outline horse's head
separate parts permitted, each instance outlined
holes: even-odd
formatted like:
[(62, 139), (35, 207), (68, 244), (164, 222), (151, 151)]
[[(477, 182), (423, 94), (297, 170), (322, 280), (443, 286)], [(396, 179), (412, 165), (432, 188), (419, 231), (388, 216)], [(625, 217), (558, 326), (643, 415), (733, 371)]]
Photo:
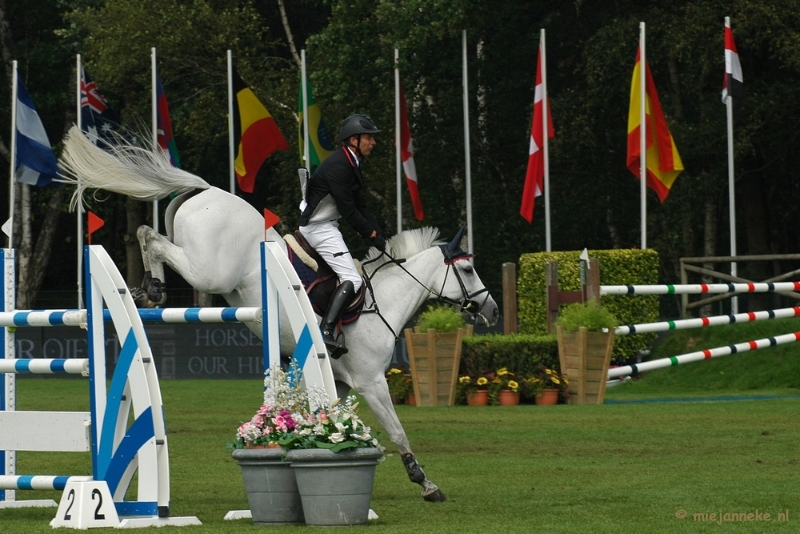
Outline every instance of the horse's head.
[(452, 241), (448, 243), (439, 245), (444, 257), (444, 263), (447, 269), (437, 296), (441, 300), (454, 304), (461, 310), (470, 313), (476, 320), (476, 324), (484, 324), (491, 327), (497, 322), (499, 315), (497, 304), (483, 284), (471, 263), (467, 260), (475, 256), (464, 251), (460, 245), (464, 232), (464, 227), (461, 227)]

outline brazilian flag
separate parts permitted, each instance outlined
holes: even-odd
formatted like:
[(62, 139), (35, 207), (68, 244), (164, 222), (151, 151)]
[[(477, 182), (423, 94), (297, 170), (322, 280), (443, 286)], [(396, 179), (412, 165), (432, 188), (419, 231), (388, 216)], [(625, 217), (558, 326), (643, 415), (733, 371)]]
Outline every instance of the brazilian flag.
[[(310, 84), (307, 84), (309, 139), (310, 143), (309, 152), (309, 157), (310, 161), (308, 165), (310, 173), (313, 174), (319, 164), (327, 158), (334, 150), (332, 138), (322, 117), (322, 113), (319, 106), (314, 99)], [(300, 159), (303, 165), (304, 149), (304, 116), (302, 79), (301, 81), (298, 103), (299, 125), (298, 131), (299, 135)]]

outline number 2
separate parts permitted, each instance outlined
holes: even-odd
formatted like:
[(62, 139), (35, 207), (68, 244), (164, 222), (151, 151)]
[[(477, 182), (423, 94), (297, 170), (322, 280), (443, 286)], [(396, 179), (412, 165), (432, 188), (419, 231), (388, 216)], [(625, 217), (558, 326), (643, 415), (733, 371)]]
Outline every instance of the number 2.
[(72, 489), (68, 492), (67, 498), (70, 502), (69, 506), (68, 507), (65, 512), (64, 518), (65, 522), (71, 520), (71, 516), (69, 512), (74, 504), (75, 500), (75, 491), (76, 490)]
[(92, 500), (95, 500), (95, 496), (97, 496), (98, 503), (97, 507), (95, 511), (94, 518), (97, 520), (105, 520), (105, 515), (99, 513), (102, 506), (102, 495), (99, 489), (96, 488), (92, 490)]

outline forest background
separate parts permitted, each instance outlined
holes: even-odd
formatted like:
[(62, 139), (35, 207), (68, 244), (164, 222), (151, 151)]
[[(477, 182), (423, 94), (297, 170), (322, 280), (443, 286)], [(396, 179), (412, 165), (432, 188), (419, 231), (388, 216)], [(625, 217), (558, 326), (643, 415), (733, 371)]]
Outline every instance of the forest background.
[[(635, 248), (640, 245), (639, 181), (626, 168), (626, 136), (630, 86), (641, 20), (647, 23), (647, 54), (667, 120), (685, 167), (663, 205), (648, 191), (648, 247), (660, 252), (662, 282), (678, 282), (680, 257), (729, 254), (726, 110), (720, 98), (724, 68), (723, 20), (730, 15), (744, 75), (744, 99), (735, 127), (737, 229), (739, 254), (793, 253), (799, 249), (800, 235), (793, 226), (800, 209), (797, 142), (800, 113), (800, 0), (543, 1), (483, 0), (0, 0), (0, 44), (7, 82), (0, 85), (0, 155), (9, 163), (11, 63), (14, 58), (58, 156), (64, 134), (75, 121), (75, 56), (78, 52), (100, 91), (128, 125), (148, 125), (150, 118), (150, 48), (157, 47), (159, 75), (165, 88), (183, 168), (226, 190), (229, 176), (227, 113), (226, 50), (231, 49), (237, 70), (276, 119), (291, 149), (273, 154), (261, 169), (253, 195), (242, 195), (259, 210), (265, 206), (282, 216), (281, 233), (295, 228), (299, 202), (297, 117), (300, 49), (307, 49), (310, 84), (333, 136), (341, 119), (355, 111), (370, 115), (384, 132), (365, 169), (369, 205), (388, 235), (396, 232), (393, 48), (400, 48), (401, 79), (406, 93), (425, 220), (416, 222), (405, 183), (403, 187), (403, 229), (434, 225), (450, 238), (466, 220), (465, 164), (462, 89), (462, 30), (467, 30), (473, 214), (476, 268), (497, 300), (501, 295), (501, 264), (545, 248), (543, 198), (538, 199), (532, 226), (518, 214), (527, 161), (540, 28), (547, 30), (548, 87), (556, 136), (549, 144), (553, 250)], [(74, 307), (76, 300), (76, 219), (67, 209), (72, 188), (28, 190), (31, 207), (31, 234), (14, 236), (22, 271), (18, 308)], [(143, 276), (134, 230), (151, 219), (149, 205), (104, 193), (89, 206), (107, 222), (93, 240), (109, 249), (132, 286)], [(764, 262), (738, 271), (755, 280), (768, 277), (780, 266)], [(351, 231), (345, 233), (351, 247), (363, 245)], [(8, 206), (8, 188), (1, 187), (0, 206)], [(168, 280), (170, 288), (187, 285), (179, 279)]]

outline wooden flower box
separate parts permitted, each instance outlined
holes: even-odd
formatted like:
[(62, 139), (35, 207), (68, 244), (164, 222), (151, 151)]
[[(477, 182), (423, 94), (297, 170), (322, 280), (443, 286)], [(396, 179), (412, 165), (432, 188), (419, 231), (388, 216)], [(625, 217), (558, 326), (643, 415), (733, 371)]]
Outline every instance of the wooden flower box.
[(589, 332), (585, 327), (581, 327), (578, 332), (565, 332), (562, 327), (557, 326), (557, 335), (561, 374), (566, 377), (569, 383), (569, 404), (603, 404), (607, 377), (614, 338), (614, 332)]
[(439, 333), (429, 328), (425, 334), (415, 330), (406, 329), (405, 334), (414, 394), (417, 406), (454, 406), (463, 338), (472, 334), (474, 326), (469, 325), (450, 333)]

